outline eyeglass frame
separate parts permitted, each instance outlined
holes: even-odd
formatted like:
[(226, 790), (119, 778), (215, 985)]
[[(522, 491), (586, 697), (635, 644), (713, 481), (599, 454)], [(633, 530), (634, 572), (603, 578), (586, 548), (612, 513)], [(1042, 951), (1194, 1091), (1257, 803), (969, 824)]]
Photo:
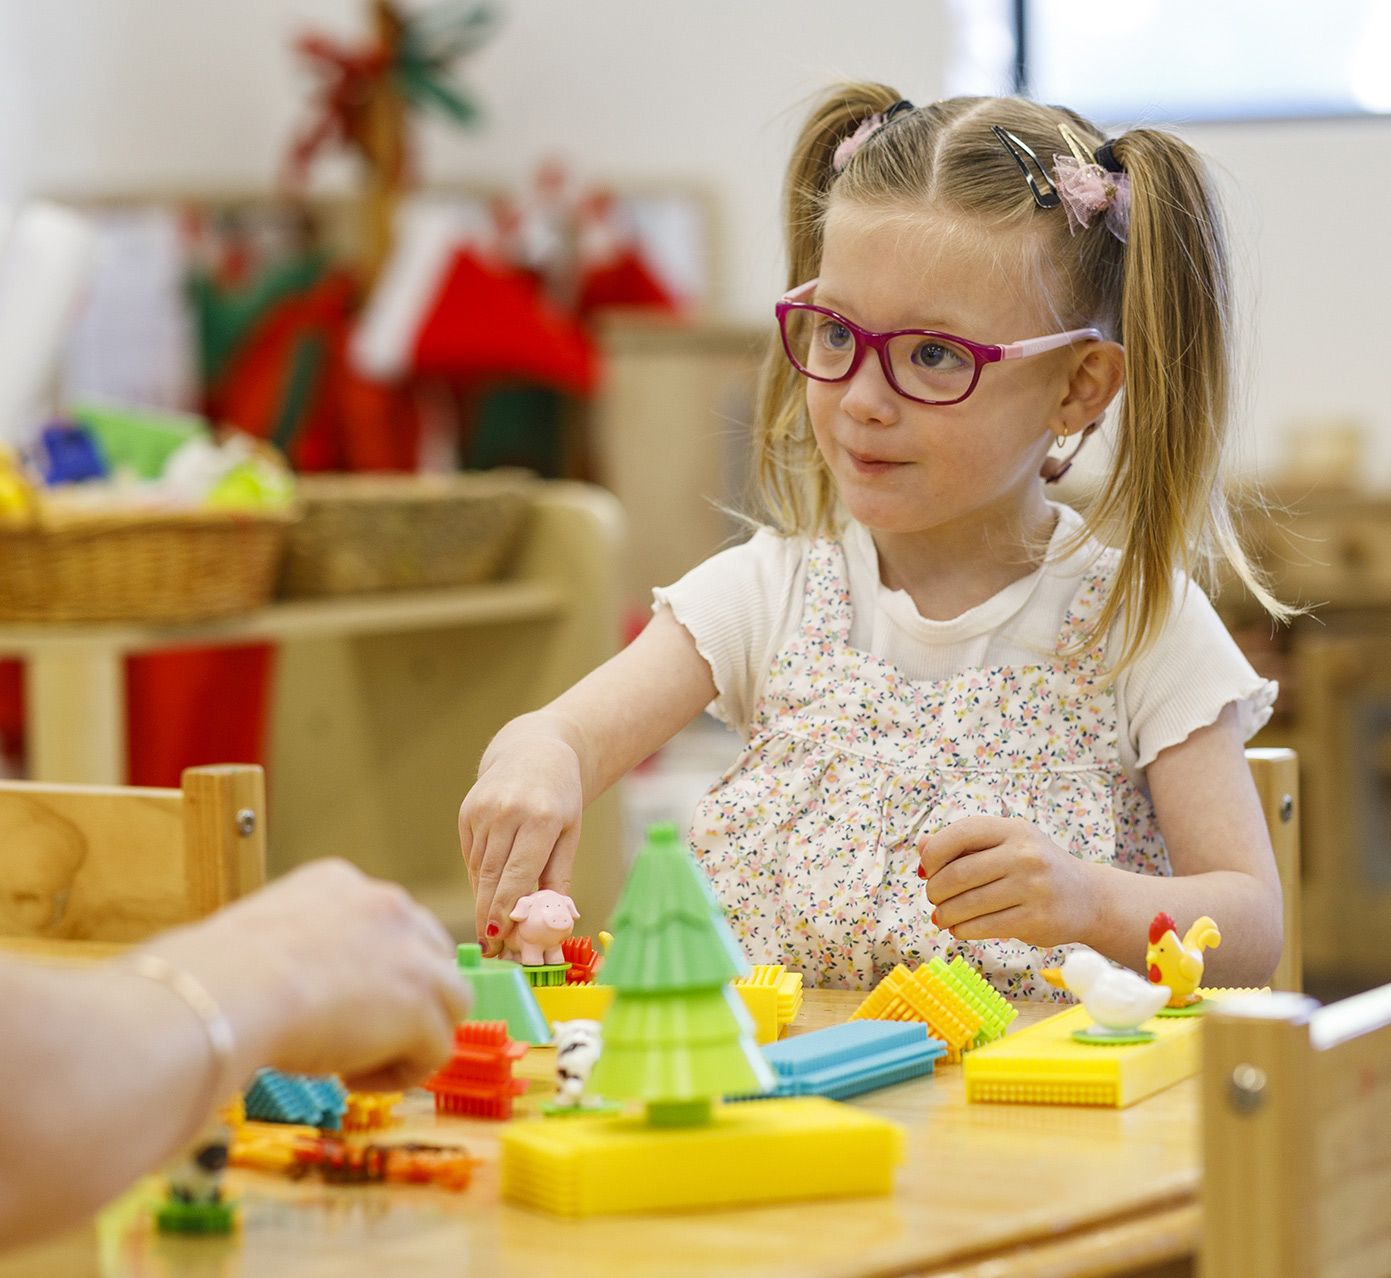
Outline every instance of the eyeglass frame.
[[(1004, 345), (979, 343), (937, 330), (905, 329), (880, 332), (864, 329), (833, 310), (803, 301), (819, 285), (819, 277), (791, 290), (780, 299), (775, 308), (783, 347), (789, 361), (798, 372), (812, 380), (832, 384), (848, 381), (860, 368), (869, 349), (875, 350), (888, 383), (897, 394), (912, 402), (935, 406), (948, 406), (962, 402), (974, 392), (985, 364), (1026, 358), (1086, 340), (1105, 341), (1104, 335), (1094, 327), (1073, 330)], [(909, 394), (900, 387), (893, 373), (887, 345), (894, 338), (906, 335), (942, 339), (966, 349), (974, 359), (974, 371), (970, 385), (962, 395), (952, 400), (928, 400)], [(786, 327), (786, 315), (794, 311), (809, 311), (830, 317), (850, 331), (856, 342), (855, 353), (847, 370), (838, 377), (825, 377), (809, 372), (793, 354)]]

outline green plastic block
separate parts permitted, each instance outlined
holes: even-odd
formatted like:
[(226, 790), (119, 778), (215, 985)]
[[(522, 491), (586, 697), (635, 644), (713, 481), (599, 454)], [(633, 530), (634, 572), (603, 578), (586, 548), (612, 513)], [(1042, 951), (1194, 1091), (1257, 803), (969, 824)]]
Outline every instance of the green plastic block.
[(603, 1021), (604, 1049), (590, 1081), (594, 1091), (599, 1095), (677, 1101), (739, 1093), (736, 1087), (745, 1086), (755, 1094), (772, 1089), (775, 1079), (753, 1036), (753, 1023), (738, 992), (728, 986), (682, 994), (617, 996)]
[(717, 987), (749, 972), (748, 963), (730, 931), (707, 878), (682, 843), (674, 825), (652, 826), (630, 873), (613, 920), (614, 940), (603, 969), (603, 982), (629, 993), (652, 993)]
[(940, 957), (934, 957), (928, 965), (929, 971), (938, 976), (974, 1010), (982, 1017), (982, 1025), (976, 1036), (974, 1045), (979, 1046), (1002, 1037), (1017, 1015), (1017, 1009), (962, 957), (957, 955), (948, 966)]
[(212, 1203), (192, 1203), (170, 1198), (156, 1210), (156, 1224), (160, 1233), (199, 1234), (225, 1234), (231, 1232), (235, 1224), (235, 1205), (227, 1201)]
[(533, 987), (566, 985), (566, 976), (570, 967), (569, 963), (544, 965), (522, 965), (522, 972), (529, 985)]
[(458, 967), (475, 989), (475, 1002), (469, 1019), (475, 1021), (506, 1021), (510, 1038), (538, 1046), (551, 1042), (551, 1030), (531, 991), (520, 963), (482, 957), (480, 945), (473, 943), (458, 945)]
[(154, 480), (160, 477), (169, 458), (183, 444), (196, 437), (211, 438), (207, 421), (193, 415), (148, 409), (127, 408), (93, 403), (80, 403), (72, 409), (72, 417), (95, 436), (108, 466), (114, 471), (124, 469), (133, 470), (141, 479)]

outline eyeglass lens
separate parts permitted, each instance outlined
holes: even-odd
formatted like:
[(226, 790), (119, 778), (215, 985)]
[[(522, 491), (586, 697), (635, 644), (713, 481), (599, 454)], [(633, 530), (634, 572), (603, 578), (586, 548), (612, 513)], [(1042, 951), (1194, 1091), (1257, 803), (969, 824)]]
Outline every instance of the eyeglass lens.
[[(890, 339), (887, 348), (895, 386), (902, 394), (928, 402), (947, 402), (967, 394), (975, 373), (975, 358), (969, 349), (937, 336), (901, 334)], [(817, 379), (833, 381), (845, 376), (855, 360), (858, 339), (854, 332), (830, 314), (810, 309), (791, 309), (784, 313), (784, 329), (794, 362), (803, 373)]]

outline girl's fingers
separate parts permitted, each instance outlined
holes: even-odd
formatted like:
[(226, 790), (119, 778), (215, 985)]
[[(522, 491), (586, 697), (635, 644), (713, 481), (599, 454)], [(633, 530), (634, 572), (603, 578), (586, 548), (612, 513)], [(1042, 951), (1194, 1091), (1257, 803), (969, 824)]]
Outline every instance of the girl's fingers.
[(1010, 819), (984, 816), (972, 816), (951, 823), (932, 835), (925, 836), (918, 841), (918, 849), (923, 868), (929, 878), (958, 857), (1000, 844), (1008, 838), (1013, 824)]
[(510, 853), (498, 879), (489, 909), (487, 926), (490, 935), (503, 935), (512, 928), (509, 916), (518, 899), (534, 890), (540, 873), (552, 856), (562, 828), (559, 822), (534, 820), (523, 824), (516, 834)]
[(551, 889), (566, 895), (570, 894), (574, 861), (577, 852), (581, 826), (577, 822), (563, 830), (540, 876), (539, 887), (543, 889)]
[(498, 883), (509, 860), (518, 831), (515, 825), (498, 822), (488, 830), (486, 845), (480, 863), (475, 888), (475, 920), (479, 941), (486, 953), (495, 952), (495, 944), (510, 924), (503, 925), (492, 918), (494, 900)]
[(937, 907), (961, 894), (1005, 878), (1011, 869), (1008, 858), (995, 846), (969, 855), (963, 854), (952, 860), (936, 873), (926, 878), (925, 890), (929, 901)]
[(961, 924), (1002, 912), (1018, 904), (1018, 895), (1014, 885), (1002, 877), (983, 885), (971, 888), (942, 901), (934, 901), (933, 921), (942, 929), (955, 929)]
[(955, 939), (971, 941), (1020, 939), (1020, 933), (1028, 930), (1028, 921), (1024, 907), (1016, 905), (997, 912), (982, 915), (953, 926), (951, 930)]

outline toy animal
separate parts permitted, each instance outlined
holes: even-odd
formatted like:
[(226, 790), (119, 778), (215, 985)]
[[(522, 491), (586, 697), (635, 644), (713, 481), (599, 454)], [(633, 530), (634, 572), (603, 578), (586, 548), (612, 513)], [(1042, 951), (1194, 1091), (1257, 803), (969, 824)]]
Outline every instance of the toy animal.
[(554, 1103), (557, 1108), (575, 1108), (584, 1105), (583, 1094), (593, 1068), (602, 1053), (603, 1048), (601, 1027), (598, 1021), (590, 1019), (575, 1019), (556, 1023), (553, 1027), (556, 1050), (556, 1095)]
[(1095, 1023), (1104, 1029), (1119, 1032), (1131, 1031), (1155, 1015), (1171, 996), (1168, 987), (1151, 983), (1130, 970), (1114, 966), (1100, 955), (1088, 949), (1080, 948), (1068, 955), (1060, 968), (1045, 969), (1043, 975), (1049, 982), (1078, 996)]
[(515, 960), (519, 955), (521, 964), (529, 966), (559, 964), (565, 962), (560, 943), (572, 933), (574, 923), (580, 916), (572, 898), (550, 889), (544, 889), (520, 898), (509, 916), (517, 925), (507, 940), (504, 957)]
[(1150, 981), (1170, 986), (1169, 1008), (1185, 1007), (1200, 1000), (1196, 991), (1202, 979), (1204, 966), (1203, 949), (1220, 945), (1221, 935), (1214, 921), (1206, 915), (1197, 919), (1188, 930), (1181, 942), (1178, 938), (1175, 921), (1167, 912), (1160, 912), (1151, 923), (1146, 959)]

